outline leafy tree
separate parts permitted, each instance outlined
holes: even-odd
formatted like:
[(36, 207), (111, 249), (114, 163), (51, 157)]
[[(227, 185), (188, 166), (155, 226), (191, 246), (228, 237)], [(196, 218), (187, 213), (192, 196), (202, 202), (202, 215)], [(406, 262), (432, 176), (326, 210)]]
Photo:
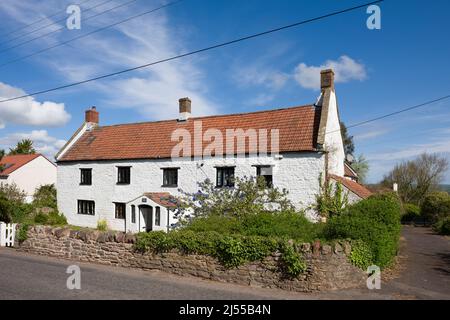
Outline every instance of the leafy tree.
[(349, 136), (347, 128), (343, 122), (340, 122), (341, 133), (343, 141), (345, 154), (353, 154), (355, 150), (355, 144), (354, 146), (353, 136)]
[(10, 150), (9, 155), (28, 154), (34, 154), (37, 152), (36, 151), (33, 146), (33, 141), (29, 139), (24, 139), (20, 141), (19, 141), (16, 146), (15, 148), (10, 148)]
[(356, 160), (351, 164), (352, 168), (354, 169), (358, 176), (359, 182), (364, 183), (367, 177), (367, 176), (369, 169), (369, 164), (363, 154), (360, 154)]
[(12, 206), (10, 202), (2, 192), (0, 192), (0, 221), (3, 222), (7, 223), (11, 222), (11, 216)]
[[(5, 154), (5, 151), (2, 149), (0, 149), (0, 163)], [(1, 173), (4, 169), (4, 167), (1, 163), (0, 165), (0, 171)]]
[(42, 208), (46, 207), (50, 208), (57, 209), (57, 192), (54, 184), (51, 184), (47, 185), (43, 185), (36, 189), (33, 198), (33, 206), (37, 208)]
[(213, 215), (233, 217), (239, 218), (246, 215), (250, 215), (270, 211), (285, 211), (293, 210), (293, 206), (287, 198), (287, 191), (283, 189), (281, 191), (276, 188), (267, 188), (265, 181), (262, 177), (256, 179), (244, 177), (243, 179), (235, 178), (235, 188), (216, 188), (212, 182), (208, 179), (198, 184), (200, 189), (196, 194), (184, 193), (183, 204), (179, 211), (179, 216), (190, 217), (213, 216)]
[(25, 202), (26, 194), (23, 190), (22, 190), (14, 183), (10, 184), (4, 183), (0, 183), (0, 193), (4, 195), (8, 201), (12, 202), (14, 204), (21, 204)]
[(448, 168), (448, 160), (435, 154), (431, 154), (423, 153), (415, 159), (397, 164), (389, 174), (385, 175), (381, 183), (382, 187), (391, 188), (395, 182), (398, 184), (398, 192), (403, 202), (412, 203), (420, 205), (423, 201), (425, 196), (430, 192), (438, 189), (439, 185), (443, 178)]

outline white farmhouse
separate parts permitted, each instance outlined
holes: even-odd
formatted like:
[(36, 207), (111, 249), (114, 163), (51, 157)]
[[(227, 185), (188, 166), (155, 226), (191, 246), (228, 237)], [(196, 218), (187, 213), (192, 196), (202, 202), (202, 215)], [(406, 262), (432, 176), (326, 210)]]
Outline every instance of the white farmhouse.
[[(106, 220), (110, 229), (134, 232), (156, 230), (167, 230), (174, 221), (173, 212), (179, 191), (194, 193), (198, 191), (198, 183), (208, 178), (219, 187), (233, 187), (233, 177), (263, 176), (269, 184), (289, 191), (289, 198), (299, 208), (305, 208), (312, 204), (320, 190), (320, 177), (344, 181), (353, 201), (369, 196), (370, 192), (356, 181), (345, 178), (344, 151), (340, 128), (339, 116), (334, 86), (334, 74), (332, 70), (323, 70), (321, 74), (321, 95), (315, 104), (267, 111), (202, 117), (191, 117), (191, 102), (187, 97), (179, 100), (179, 118), (172, 120), (104, 126), (99, 126), (99, 113), (94, 107), (86, 112), (85, 122), (56, 156), (58, 167), (57, 185), (59, 210), (64, 213), (70, 224), (95, 228), (100, 219)], [(310, 218), (315, 219), (314, 213), (310, 213)]]
[(43, 185), (52, 184), (56, 184), (56, 180), (57, 172), (56, 165), (41, 154), (26, 154), (24, 155), (11, 155), (5, 156), (1, 159), (0, 164), (3, 169), (0, 173), (0, 184), (14, 184), (26, 193), (26, 201), (30, 203), (33, 199), (33, 195), (36, 189), (37, 188)]

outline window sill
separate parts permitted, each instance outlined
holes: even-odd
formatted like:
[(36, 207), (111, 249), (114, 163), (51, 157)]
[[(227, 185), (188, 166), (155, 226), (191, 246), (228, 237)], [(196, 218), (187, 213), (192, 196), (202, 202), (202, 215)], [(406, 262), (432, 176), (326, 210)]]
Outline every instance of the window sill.
[(161, 187), (168, 188), (176, 188), (179, 186), (177, 185), (161, 185)]
[(129, 185), (132, 183), (118, 182), (117, 181), (116, 185)]
[(92, 186), (92, 184), (83, 184), (81, 183), (78, 185), (83, 186)]

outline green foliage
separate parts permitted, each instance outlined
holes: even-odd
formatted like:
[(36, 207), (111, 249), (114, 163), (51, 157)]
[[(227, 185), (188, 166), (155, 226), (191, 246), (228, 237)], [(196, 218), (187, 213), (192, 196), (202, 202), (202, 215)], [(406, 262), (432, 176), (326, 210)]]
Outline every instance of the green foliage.
[(352, 242), (352, 250), (350, 256), (350, 261), (356, 266), (364, 270), (366, 270), (369, 266), (373, 264), (374, 257), (371, 248), (368, 244), (361, 240), (356, 240)]
[(422, 214), (429, 222), (434, 223), (446, 217), (450, 217), (450, 195), (445, 192), (434, 192), (427, 195), (424, 200), (421, 206), (421, 210)]
[(97, 230), (101, 231), (105, 231), (109, 229), (108, 228), (107, 221), (104, 219), (102, 219), (97, 221)]
[(287, 191), (274, 188), (267, 188), (265, 181), (262, 177), (256, 178), (235, 178), (235, 188), (216, 188), (214, 184), (208, 179), (203, 182), (199, 183), (200, 191), (194, 194), (184, 193), (183, 205), (181, 209), (189, 208), (194, 211), (180, 210), (181, 218), (190, 217), (215, 216), (232, 216), (238, 218), (249, 215), (270, 211), (267, 207), (269, 204), (278, 207), (279, 211), (292, 210), (294, 205), (287, 199)]
[(343, 122), (340, 122), (340, 126), (342, 138), (344, 146), (344, 150), (346, 155), (349, 154), (353, 154), (355, 150), (355, 146), (353, 140), (353, 136), (349, 136), (347, 128)]
[(310, 222), (303, 214), (289, 211), (287, 212), (266, 212), (253, 215), (249, 215), (238, 219), (234, 217), (212, 216), (194, 218), (191, 222), (185, 225), (183, 229), (198, 232), (208, 232), (212, 231), (226, 235), (234, 235), (238, 234), (250, 236), (274, 237), (294, 239), (298, 241), (310, 242), (320, 237), (323, 224)]
[(369, 169), (369, 164), (367, 160), (364, 156), (363, 154), (360, 154), (351, 165), (351, 166), (356, 173), (357, 173), (358, 179), (359, 182), (364, 183), (366, 179)]
[(183, 253), (188, 254), (196, 254), (209, 255), (217, 258), (225, 267), (230, 268), (236, 267), (250, 261), (254, 261), (261, 260), (278, 250), (282, 253), (283, 268), (289, 276), (296, 276), (306, 268), (305, 264), (302, 259), (295, 251), (292, 246), (287, 246), (283, 241), (268, 237), (233, 235), (224, 235), (213, 231), (205, 232), (195, 232), (191, 230), (179, 230), (167, 233), (161, 232), (138, 233), (134, 247), (137, 251), (144, 252), (150, 251), (156, 253), (166, 252), (172, 249), (177, 249)]
[(433, 226), (434, 231), (442, 235), (450, 235), (450, 216), (446, 216), (448, 217), (444, 217), (437, 221)]
[(47, 225), (56, 226), (67, 225), (67, 221), (64, 215), (60, 214), (56, 211), (52, 212), (48, 213), (50, 214), (39, 213), (35, 215), (34, 219), (34, 223), (42, 225)]
[(37, 208), (42, 208), (46, 207), (50, 208), (57, 209), (57, 194), (56, 189), (54, 184), (50, 184), (48, 185), (43, 185), (36, 189), (33, 198), (33, 206)]
[(9, 200), (7, 199), (5, 194), (0, 192), (0, 221), (7, 223), (11, 222), (12, 218), (11, 214), (12, 210), (12, 206)]
[(9, 155), (28, 154), (34, 154), (37, 152), (36, 151), (33, 146), (33, 141), (29, 139), (24, 139), (20, 141), (19, 141), (16, 146), (15, 148), (10, 148), (10, 150)]
[(280, 247), (280, 251), (282, 252), (281, 259), (283, 263), (283, 267), (286, 274), (292, 277), (295, 277), (302, 273), (306, 271), (307, 267), (306, 263), (303, 259), (295, 250), (293, 246), (286, 242), (283, 242)]
[(403, 210), (401, 220), (404, 223), (412, 222), (421, 216), (421, 212), (420, 207), (414, 204), (407, 203), (403, 205)]
[(327, 224), (325, 231), (325, 236), (329, 239), (343, 239), (347, 238), (364, 241), (370, 248), (373, 255), (373, 262), (381, 268), (389, 265), (397, 253), (401, 227), (400, 222), (401, 205), (396, 193), (387, 193), (374, 195), (349, 207), (346, 213), (333, 217)]
[(345, 210), (348, 205), (348, 193), (345, 193), (341, 183), (337, 182), (335, 183), (323, 182), (322, 176), (319, 176), (319, 182), (321, 187), (320, 192), (316, 197), (316, 204), (312, 207), (323, 217), (330, 217), (342, 214)]
[(26, 197), (26, 193), (18, 187), (15, 183), (9, 184), (4, 183), (0, 183), (0, 193), (3, 193), (6, 198), (13, 204), (24, 203)]
[(20, 243), (24, 242), (28, 237), (28, 235), (27, 233), (29, 228), (29, 224), (25, 223), (23, 225), (22, 223), (19, 227), (17, 235), (17, 238), (19, 242)]

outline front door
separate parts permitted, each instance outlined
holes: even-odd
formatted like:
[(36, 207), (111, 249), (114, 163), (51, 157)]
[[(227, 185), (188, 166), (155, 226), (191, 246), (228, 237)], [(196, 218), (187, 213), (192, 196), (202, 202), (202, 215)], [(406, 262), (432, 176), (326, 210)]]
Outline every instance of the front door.
[(142, 206), (141, 209), (142, 215), (144, 219), (145, 224), (145, 228), (146, 232), (152, 231), (153, 227), (153, 208), (149, 206)]

